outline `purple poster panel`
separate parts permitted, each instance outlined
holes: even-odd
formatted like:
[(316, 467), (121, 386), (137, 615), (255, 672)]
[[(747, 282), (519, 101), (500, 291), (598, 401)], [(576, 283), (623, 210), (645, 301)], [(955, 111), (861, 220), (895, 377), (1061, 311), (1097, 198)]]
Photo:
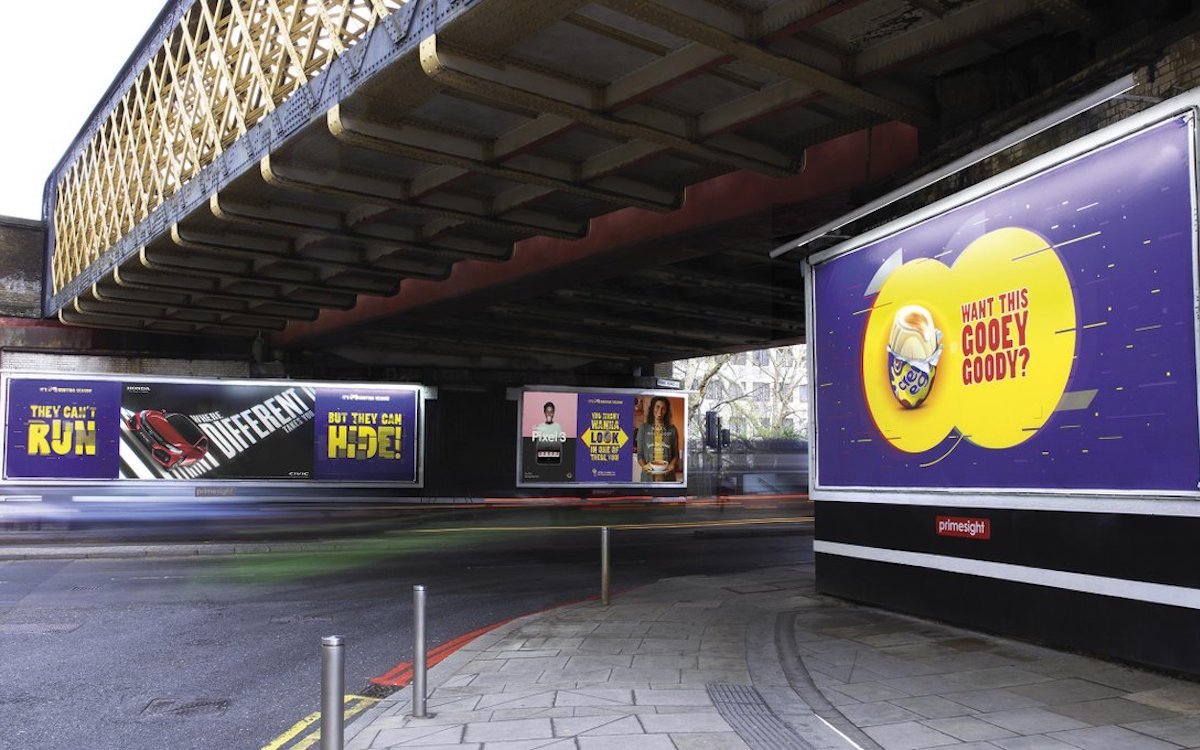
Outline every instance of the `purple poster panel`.
[(687, 402), (684, 396), (662, 392), (642, 391), (603, 391), (589, 392), (528, 390), (522, 394), (518, 456), (518, 484), (533, 486), (636, 486), (663, 485), (686, 486), (686, 438)]
[(1191, 124), (1179, 117), (813, 267), (818, 487), (1196, 491), (1200, 477), (1197, 400), (1195, 288)]
[(6, 478), (88, 479), (109, 479), (117, 476), (120, 438), (120, 413), (121, 387), (119, 383), (102, 381), (21, 379), (9, 381), (6, 439)]
[(418, 392), (414, 389), (389, 390), (321, 388), (317, 393), (313, 463), (315, 480), (352, 480), (418, 483), (417, 471)]
[(583, 393), (578, 396), (578, 420), (579, 438), (576, 444), (576, 466), (581, 483), (597, 483), (626, 484), (639, 480), (632, 478), (634, 425), (634, 396), (629, 394)]

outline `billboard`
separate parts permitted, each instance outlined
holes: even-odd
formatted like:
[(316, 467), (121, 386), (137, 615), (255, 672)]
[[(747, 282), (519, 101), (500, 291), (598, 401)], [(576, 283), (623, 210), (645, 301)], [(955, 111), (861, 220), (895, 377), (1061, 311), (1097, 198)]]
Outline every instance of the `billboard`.
[(312, 480), (382, 482), (416, 485), (420, 483), (421, 388), (414, 386), (352, 386), (280, 381), (97, 379), (11, 376), (5, 379), (6, 416), (4, 466), (7, 479), (252, 480)]
[(881, 238), (813, 260), (810, 267), (817, 488), (932, 488), (1196, 493), (1200, 476), (1200, 417), (1197, 412), (1197, 353), (1193, 125), (1191, 117), (1176, 117), (967, 202), (961, 201), (916, 223), (873, 235)]
[(621, 390), (590, 391), (525, 390), (520, 401), (520, 429), (518, 451), (518, 486), (686, 486), (686, 398), (677, 392)]

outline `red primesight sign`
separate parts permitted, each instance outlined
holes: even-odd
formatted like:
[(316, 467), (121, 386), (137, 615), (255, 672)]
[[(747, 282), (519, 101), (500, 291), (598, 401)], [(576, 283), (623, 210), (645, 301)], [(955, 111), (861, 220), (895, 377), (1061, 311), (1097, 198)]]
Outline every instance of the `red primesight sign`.
[(991, 539), (991, 529), (990, 518), (976, 518), (941, 516), (936, 516), (936, 534), (942, 536), (961, 537), (986, 540)]

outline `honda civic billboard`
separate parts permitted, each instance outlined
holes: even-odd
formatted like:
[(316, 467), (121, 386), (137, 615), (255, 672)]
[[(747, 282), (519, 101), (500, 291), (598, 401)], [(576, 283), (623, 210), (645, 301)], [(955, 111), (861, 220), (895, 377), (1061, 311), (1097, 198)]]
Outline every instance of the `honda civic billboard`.
[(5, 477), (10, 479), (315, 480), (383, 482), (416, 485), (420, 483), (421, 388), (414, 386), (351, 386), (283, 381), (160, 380), (13, 376), (4, 379), (6, 406)]
[(810, 265), (817, 488), (960, 488), (1196, 493), (1200, 476), (1200, 419), (1197, 412), (1197, 341), (1193, 124), (1190, 117), (1176, 117), (1046, 168), (969, 202), (954, 200), (871, 235), (871, 240), (814, 258)]

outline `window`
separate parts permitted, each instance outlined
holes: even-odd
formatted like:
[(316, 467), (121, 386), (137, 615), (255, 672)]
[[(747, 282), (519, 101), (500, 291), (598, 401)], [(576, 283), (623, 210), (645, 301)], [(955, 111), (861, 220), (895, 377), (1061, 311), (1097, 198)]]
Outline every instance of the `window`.
[(758, 350), (751, 353), (753, 364), (760, 366), (767, 366), (770, 361), (770, 355), (768, 350)]

